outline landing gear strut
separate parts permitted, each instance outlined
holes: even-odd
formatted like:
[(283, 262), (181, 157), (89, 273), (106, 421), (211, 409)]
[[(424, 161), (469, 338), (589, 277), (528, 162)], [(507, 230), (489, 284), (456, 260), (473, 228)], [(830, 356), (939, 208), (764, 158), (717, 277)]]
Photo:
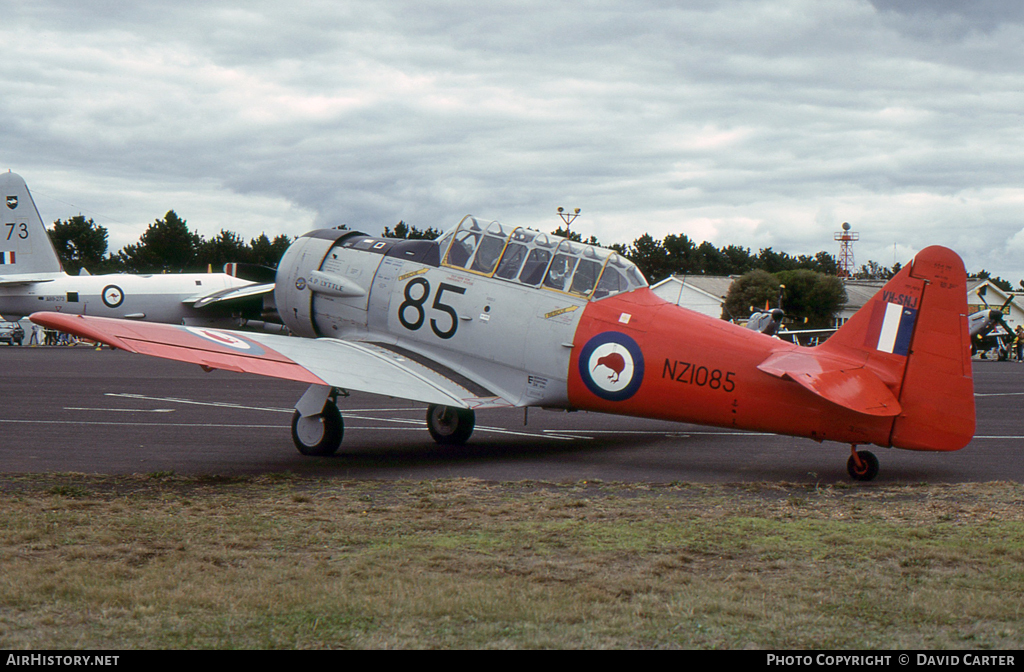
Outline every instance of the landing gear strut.
[(462, 445), (469, 439), (473, 432), (475, 425), (475, 413), (471, 410), (431, 404), (428, 408), (426, 417), (429, 432), (436, 443), (443, 445)]
[(857, 451), (855, 445), (851, 447), (851, 455), (848, 461), (847, 466), (848, 472), (854, 480), (865, 481), (871, 481), (876, 477), (879, 471), (879, 462), (876, 456), (872, 453), (868, 451)]
[(308, 456), (329, 456), (335, 454), (340, 446), (344, 432), (343, 419), (335, 401), (336, 393), (331, 387), (312, 385), (296, 405), (291, 424), (293, 442), (301, 454)]

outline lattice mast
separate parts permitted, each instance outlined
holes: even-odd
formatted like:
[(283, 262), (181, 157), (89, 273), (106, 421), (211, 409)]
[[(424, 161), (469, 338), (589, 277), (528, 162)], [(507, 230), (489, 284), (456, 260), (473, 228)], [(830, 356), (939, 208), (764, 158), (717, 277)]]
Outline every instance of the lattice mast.
[(841, 225), (843, 230), (834, 234), (834, 239), (840, 242), (840, 253), (838, 261), (838, 276), (842, 278), (852, 278), (856, 270), (854, 256), (852, 246), (855, 241), (859, 240), (859, 233), (851, 231), (851, 225), (845, 222)]

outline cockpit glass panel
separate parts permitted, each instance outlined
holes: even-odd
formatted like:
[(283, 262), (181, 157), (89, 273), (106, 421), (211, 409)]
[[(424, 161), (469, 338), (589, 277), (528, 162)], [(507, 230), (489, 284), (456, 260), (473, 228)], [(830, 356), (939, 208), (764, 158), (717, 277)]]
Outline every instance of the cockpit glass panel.
[(593, 296), (594, 299), (600, 299), (624, 291), (629, 287), (623, 274), (610, 263), (605, 267)]
[(519, 228), (514, 230), (511, 237), (512, 242), (527, 244), (533, 241), (539, 233), (529, 229)]
[(639, 270), (635, 265), (630, 264), (627, 270), (627, 276), (631, 283), (632, 287), (641, 287), (649, 285)]
[(601, 263), (587, 259), (581, 259), (573, 276), (571, 285), (569, 291), (574, 294), (585, 296), (589, 295), (594, 288), (596, 282), (601, 269)]
[(581, 255), (586, 247), (583, 245), (567, 239), (564, 239), (559, 243), (557, 252), (575, 255)]
[(505, 246), (506, 239), (503, 237), (500, 238), (492, 235), (485, 235), (477, 250), (472, 266), (470, 270), (486, 274), (492, 273)]
[(507, 246), (496, 271), (495, 276), (503, 279), (512, 280), (516, 278), (524, 261), (527, 257), (528, 247), (524, 244), (512, 242)]
[(538, 233), (533, 241), (536, 246), (547, 248), (554, 248), (559, 240), (562, 240), (559, 237), (553, 240), (546, 234), (542, 233)]
[(446, 253), (452, 239), (455, 230), (450, 230), (437, 240), (439, 246), (439, 251), (442, 258)]
[(535, 248), (530, 251), (519, 277), (519, 281), (524, 284), (537, 287), (544, 278), (545, 271), (551, 258), (551, 251), (539, 248)]
[(481, 238), (481, 234), (470, 230), (461, 230), (456, 233), (446, 259), (448, 265), (465, 268), (472, 257)]
[(559, 254), (555, 256), (545, 277), (544, 286), (561, 291), (565, 291), (579, 258), (568, 254)]
[(507, 238), (512, 228), (503, 226), (500, 222), (492, 221), (488, 226), (486, 232), (487, 234), (503, 238)]

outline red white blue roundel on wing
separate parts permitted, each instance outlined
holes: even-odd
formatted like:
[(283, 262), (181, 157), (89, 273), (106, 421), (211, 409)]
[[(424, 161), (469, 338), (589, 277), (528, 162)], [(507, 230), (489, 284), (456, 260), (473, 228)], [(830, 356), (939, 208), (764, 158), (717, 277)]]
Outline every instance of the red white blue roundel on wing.
[(184, 327), (187, 331), (213, 343), (235, 350), (241, 353), (257, 356), (264, 354), (263, 349), (254, 343), (231, 334), (212, 329), (196, 327)]
[(633, 396), (641, 385), (644, 372), (644, 359), (639, 347), (631, 337), (619, 332), (609, 331), (597, 335), (590, 339), (582, 349), (579, 360), (579, 373), (586, 387), (597, 396), (610, 401), (623, 401)]

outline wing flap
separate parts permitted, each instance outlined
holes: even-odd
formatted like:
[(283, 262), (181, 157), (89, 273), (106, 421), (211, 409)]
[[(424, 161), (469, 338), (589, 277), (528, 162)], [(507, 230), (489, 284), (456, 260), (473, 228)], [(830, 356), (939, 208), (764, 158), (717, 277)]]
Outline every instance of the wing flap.
[(279, 335), (200, 328), (44, 312), (29, 316), (33, 322), (131, 352), (196, 364), (213, 369), (221, 369), (255, 374), (462, 408), (512, 405), (499, 397), (484, 398), (426, 366), (374, 345), (333, 339), (305, 339)]
[(899, 415), (902, 410), (898, 400), (878, 376), (861, 364), (843, 361), (811, 352), (782, 351), (774, 353), (758, 366), (759, 370), (779, 378), (793, 381), (820, 397), (840, 406), (865, 415), (891, 417)]

